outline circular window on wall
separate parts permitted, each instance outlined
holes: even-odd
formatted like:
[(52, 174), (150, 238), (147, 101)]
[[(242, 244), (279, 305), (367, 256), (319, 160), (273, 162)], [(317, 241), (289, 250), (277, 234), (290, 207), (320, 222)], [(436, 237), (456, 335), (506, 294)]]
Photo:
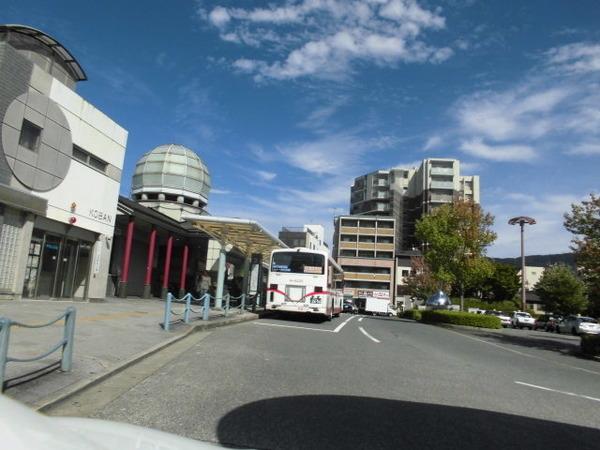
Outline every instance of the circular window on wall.
[(48, 191), (59, 185), (67, 175), (70, 166), (72, 153), (72, 141), (71, 132), (66, 117), (56, 102), (37, 92), (29, 92), (19, 96), (9, 105), (2, 122), (2, 146), (8, 164), (17, 180), (30, 189), (37, 191)]

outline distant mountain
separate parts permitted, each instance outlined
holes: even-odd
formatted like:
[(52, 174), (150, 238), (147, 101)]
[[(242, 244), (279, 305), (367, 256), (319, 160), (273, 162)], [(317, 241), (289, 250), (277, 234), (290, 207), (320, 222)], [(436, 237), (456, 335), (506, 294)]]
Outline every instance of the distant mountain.
[[(526, 255), (526, 265), (529, 266), (545, 267), (552, 264), (561, 263), (565, 264), (574, 268), (576, 268), (574, 254), (572, 253), (562, 253), (560, 254), (536, 255)], [(520, 268), (521, 264), (521, 260), (520, 256), (515, 258), (492, 258), (494, 261), (513, 265)]]

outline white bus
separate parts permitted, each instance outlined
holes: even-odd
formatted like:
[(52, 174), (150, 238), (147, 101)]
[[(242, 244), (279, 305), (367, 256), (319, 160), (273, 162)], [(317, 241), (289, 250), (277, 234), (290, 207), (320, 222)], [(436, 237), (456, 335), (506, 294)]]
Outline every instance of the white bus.
[(340, 266), (329, 256), (327, 251), (313, 250), (305, 248), (286, 249), (274, 250), (271, 255), (266, 304), (268, 310), (308, 314), (323, 315), (329, 320), (334, 316), (338, 317), (342, 310), (343, 298), (343, 272)]

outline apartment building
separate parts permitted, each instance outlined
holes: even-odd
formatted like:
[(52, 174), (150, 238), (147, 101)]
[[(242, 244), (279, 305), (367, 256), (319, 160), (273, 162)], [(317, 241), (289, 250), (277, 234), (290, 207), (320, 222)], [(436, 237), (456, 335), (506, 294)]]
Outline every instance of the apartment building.
[(418, 246), (414, 235), (416, 221), (424, 214), (441, 205), (461, 199), (479, 203), (479, 176), (460, 176), (460, 161), (455, 159), (437, 158), (423, 160), (419, 167), (380, 170), (357, 177), (351, 187), (350, 214), (355, 215), (392, 216), (396, 222), (396, 251), (410, 250)]
[(334, 223), (335, 229), (334, 233), (333, 252), (334, 257), (344, 270), (344, 294), (349, 297), (356, 298), (372, 297), (385, 298), (393, 302), (395, 287), (395, 262), (394, 258), (395, 244), (395, 219), (390, 217), (349, 215), (336, 217)]
[(278, 235), (280, 240), (290, 247), (303, 247), (316, 250), (324, 250), (328, 251), (329, 249), (324, 240), (325, 231), (322, 225), (309, 224), (302, 227), (282, 227), (282, 228)]

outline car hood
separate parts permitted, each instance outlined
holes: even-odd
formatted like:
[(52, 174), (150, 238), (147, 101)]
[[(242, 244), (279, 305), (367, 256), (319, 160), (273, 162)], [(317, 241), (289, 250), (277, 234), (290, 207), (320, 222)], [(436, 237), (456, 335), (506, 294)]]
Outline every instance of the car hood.
[(20, 403), (0, 394), (0, 440), (3, 448), (14, 450), (104, 450), (115, 449), (124, 450), (146, 448), (158, 448), (166, 450), (208, 450), (222, 447), (213, 444), (192, 440), (152, 429), (120, 423), (95, 419), (51, 417), (35, 412)]

